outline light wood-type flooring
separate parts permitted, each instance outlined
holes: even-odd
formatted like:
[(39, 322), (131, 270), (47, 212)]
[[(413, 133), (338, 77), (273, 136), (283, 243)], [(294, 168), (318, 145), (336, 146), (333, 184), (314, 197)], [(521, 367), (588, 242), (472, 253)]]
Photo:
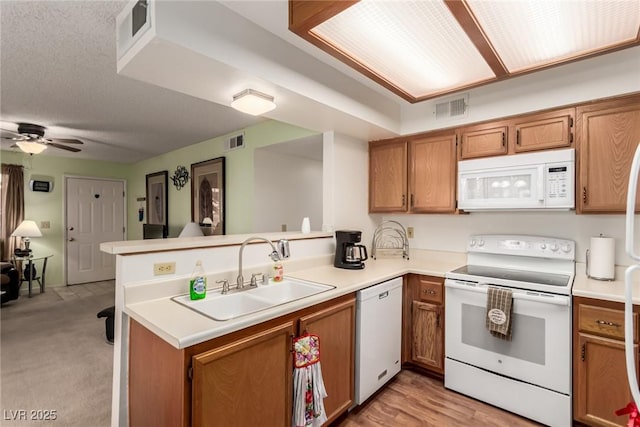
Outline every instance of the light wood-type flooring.
[(404, 370), (380, 392), (359, 408), (350, 413), (347, 418), (338, 423), (339, 427), (384, 426), (393, 426), (476, 427), (537, 427), (542, 425), (452, 391), (445, 389), (442, 382), (409, 370)]

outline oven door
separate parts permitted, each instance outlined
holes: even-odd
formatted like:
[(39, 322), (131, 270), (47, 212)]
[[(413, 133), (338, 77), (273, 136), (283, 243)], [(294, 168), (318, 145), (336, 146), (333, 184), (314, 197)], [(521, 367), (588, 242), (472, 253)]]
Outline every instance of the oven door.
[(512, 340), (508, 341), (492, 336), (486, 328), (485, 322), (488, 285), (448, 279), (444, 282), (446, 289), (445, 330), (445, 353), (448, 358), (499, 374), (569, 395), (571, 388), (571, 297), (513, 289)]

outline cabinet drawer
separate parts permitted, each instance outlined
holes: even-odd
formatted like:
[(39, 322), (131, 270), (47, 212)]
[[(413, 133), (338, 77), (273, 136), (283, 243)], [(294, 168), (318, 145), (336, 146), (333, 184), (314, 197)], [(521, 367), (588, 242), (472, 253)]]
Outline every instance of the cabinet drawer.
[(420, 280), (417, 289), (418, 294), (417, 297), (422, 301), (431, 302), (437, 304), (441, 304), (443, 301), (443, 288), (442, 283), (425, 280)]
[[(586, 332), (617, 339), (624, 340), (624, 310), (612, 309), (590, 305), (582, 304), (579, 307), (579, 323), (578, 327), (581, 332)], [(638, 313), (633, 313), (634, 332), (633, 330), (634, 342), (638, 342), (638, 331), (637, 324), (638, 318)]]

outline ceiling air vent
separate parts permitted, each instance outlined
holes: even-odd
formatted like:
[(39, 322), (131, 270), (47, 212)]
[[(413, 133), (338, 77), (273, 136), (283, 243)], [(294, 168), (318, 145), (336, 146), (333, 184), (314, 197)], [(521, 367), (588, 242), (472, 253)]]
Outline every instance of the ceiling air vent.
[(456, 98), (450, 98), (435, 105), (435, 112), (436, 120), (446, 119), (450, 119), (466, 117), (467, 113), (468, 101), (468, 94), (466, 94)]
[(225, 148), (227, 151), (232, 150), (243, 148), (245, 147), (244, 138), (244, 133), (240, 133), (242, 134), (235, 135), (228, 138), (227, 138), (226, 142), (226, 146)]

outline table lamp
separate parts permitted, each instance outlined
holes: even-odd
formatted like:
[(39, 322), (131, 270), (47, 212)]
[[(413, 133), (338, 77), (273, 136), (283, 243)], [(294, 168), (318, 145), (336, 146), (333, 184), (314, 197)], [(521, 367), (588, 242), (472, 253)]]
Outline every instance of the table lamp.
[(42, 234), (37, 225), (35, 221), (31, 220), (23, 220), (21, 224), (17, 227), (11, 235), (13, 237), (21, 237), (24, 243), (25, 248), (22, 250), (16, 249), (16, 255), (23, 256), (27, 255), (32, 251), (29, 249), (30, 241), (30, 237), (41, 237)]

